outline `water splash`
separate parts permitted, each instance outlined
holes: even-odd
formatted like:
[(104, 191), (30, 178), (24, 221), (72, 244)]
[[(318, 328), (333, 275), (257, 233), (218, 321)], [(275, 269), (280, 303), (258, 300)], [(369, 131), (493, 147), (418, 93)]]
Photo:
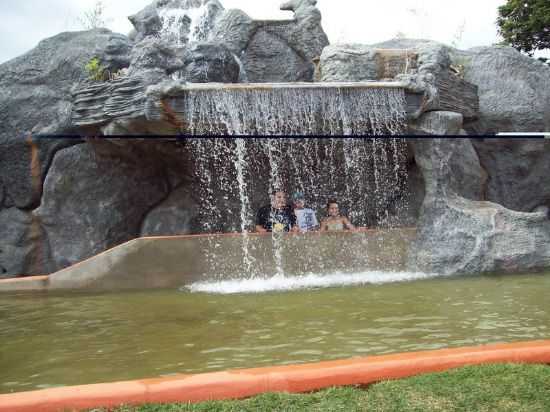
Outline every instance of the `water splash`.
[(248, 187), (245, 177), (246, 169), (246, 144), (245, 139), (236, 139), (236, 159), (234, 163), (237, 175), (237, 179), (239, 191), (239, 197), (241, 205), (240, 215), (241, 225), (241, 233), (243, 233), (242, 241), (244, 270), (247, 275), (254, 274), (254, 266), (255, 260), (249, 251), (249, 239), (248, 232), (252, 223), (251, 221), (250, 202), (247, 191)]
[[(281, 141), (276, 139), (267, 139), (264, 147), (269, 160), (270, 170), (269, 191), (270, 197), (276, 190), (282, 190), (284, 187), (280, 170), (282, 163), (281, 159), (282, 155), (281, 146)], [(272, 232), (273, 247), (275, 264), (276, 276), (284, 276), (282, 250), (282, 244), (283, 240), (282, 233)]]
[(320, 139), (266, 139), (256, 138), (224, 139), (202, 138), (186, 140), (193, 159), (201, 206), (201, 231), (205, 233), (218, 232), (238, 232), (254, 230), (253, 219), (257, 210), (269, 202), (270, 193), (276, 188), (283, 188), (290, 196), (295, 190), (306, 194), (307, 206), (317, 211), (318, 217), (324, 216), (326, 203), (329, 198), (337, 198), (342, 210), (357, 226), (376, 227), (390, 227), (399, 226), (401, 206), (407, 204), (408, 191), (407, 180), (407, 145), (403, 138), (344, 139), (340, 138)]
[[(356, 226), (376, 228), (389, 228), (401, 226), (401, 205), (407, 205), (407, 147), (404, 139), (294, 139), (272, 139), (246, 138), (230, 139), (199, 138), (186, 141), (192, 154), (196, 176), (200, 215), (200, 231), (205, 233), (220, 232), (238, 232), (246, 234), (242, 237), (242, 275), (247, 278), (258, 277), (254, 248), (255, 243), (250, 241), (248, 232), (253, 231), (255, 215), (259, 208), (269, 203), (272, 190), (281, 187), (290, 195), (297, 190), (306, 194), (307, 207), (315, 209), (319, 222), (325, 215), (327, 198), (336, 198), (341, 205), (342, 214), (349, 216)], [(224, 266), (226, 259), (216, 246), (216, 239), (211, 239), (208, 249), (209, 273), (220, 273), (220, 278), (228, 276), (228, 269)], [(284, 239), (272, 233), (274, 275), (284, 276), (285, 257), (282, 252)], [(368, 242), (380, 242), (375, 239), (368, 240), (361, 237), (358, 245), (364, 252), (355, 264), (367, 266), (368, 261), (377, 257), (368, 255)]]
[(158, 35), (169, 42), (178, 46), (182, 46), (191, 42), (206, 40), (208, 34), (210, 17), (208, 8), (206, 4), (195, 5), (189, 4), (187, 8), (179, 8), (173, 7), (161, 8), (158, 12), (161, 23), (161, 28)]
[(369, 272), (353, 273), (313, 274), (301, 276), (283, 276), (277, 275), (272, 277), (264, 278), (229, 280), (213, 282), (198, 282), (182, 287), (182, 289), (195, 293), (234, 294), (241, 293), (258, 293), (280, 291), (288, 291), (304, 289), (373, 284), (374, 285), (428, 279), (440, 276), (436, 274), (429, 274), (417, 272), (392, 272), (370, 271)]

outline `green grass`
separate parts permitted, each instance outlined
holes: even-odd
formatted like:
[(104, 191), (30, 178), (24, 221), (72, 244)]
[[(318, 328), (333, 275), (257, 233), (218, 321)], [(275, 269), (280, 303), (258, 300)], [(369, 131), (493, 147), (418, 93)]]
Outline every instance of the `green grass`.
[[(136, 407), (124, 406), (113, 410), (117, 412), (194, 412), (289, 411), (367, 411), (378, 412), (385, 411), (444, 412), (491, 412), (495, 411), (502, 412), (550, 412), (550, 367), (543, 365), (501, 365), (472, 366), (440, 373), (428, 374), (401, 380), (387, 381), (372, 385), (367, 388), (351, 387), (332, 388), (314, 393), (302, 394), (271, 393), (240, 401), (220, 401), (195, 404), (145, 405)], [(102, 408), (93, 412), (105, 412)]]

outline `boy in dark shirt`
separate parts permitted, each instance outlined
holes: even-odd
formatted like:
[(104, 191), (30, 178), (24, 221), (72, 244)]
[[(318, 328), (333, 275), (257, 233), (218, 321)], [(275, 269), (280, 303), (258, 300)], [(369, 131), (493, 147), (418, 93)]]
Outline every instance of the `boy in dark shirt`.
[(258, 211), (256, 218), (256, 231), (261, 233), (270, 232), (288, 232), (295, 229), (296, 219), (291, 207), (287, 205), (287, 197), (285, 191), (277, 190), (272, 193), (271, 200), (271, 204), (261, 207)]

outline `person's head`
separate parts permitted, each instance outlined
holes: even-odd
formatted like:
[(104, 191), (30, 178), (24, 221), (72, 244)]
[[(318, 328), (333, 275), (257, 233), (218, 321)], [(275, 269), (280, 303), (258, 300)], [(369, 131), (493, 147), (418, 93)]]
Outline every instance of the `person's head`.
[(293, 204), (295, 209), (303, 209), (305, 206), (305, 200), (304, 196), (302, 192), (295, 192), (293, 196), (292, 195)]
[(330, 199), (327, 203), (327, 210), (328, 216), (333, 217), (338, 217), (339, 215), (339, 207), (336, 199)]
[(283, 190), (277, 189), (272, 192), (271, 199), (271, 206), (276, 209), (280, 209), (284, 208), (287, 204), (287, 196), (286, 194)]

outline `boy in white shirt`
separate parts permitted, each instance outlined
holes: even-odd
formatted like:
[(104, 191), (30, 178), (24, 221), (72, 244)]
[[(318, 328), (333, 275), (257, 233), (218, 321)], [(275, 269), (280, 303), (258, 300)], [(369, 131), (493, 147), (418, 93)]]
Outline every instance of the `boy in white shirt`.
[(315, 211), (309, 208), (305, 208), (305, 198), (302, 192), (295, 192), (292, 198), (293, 200), (294, 211), (296, 218), (296, 224), (300, 231), (301, 232), (313, 231), (318, 229), (319, 225), (318, 221), (316, 217)]

